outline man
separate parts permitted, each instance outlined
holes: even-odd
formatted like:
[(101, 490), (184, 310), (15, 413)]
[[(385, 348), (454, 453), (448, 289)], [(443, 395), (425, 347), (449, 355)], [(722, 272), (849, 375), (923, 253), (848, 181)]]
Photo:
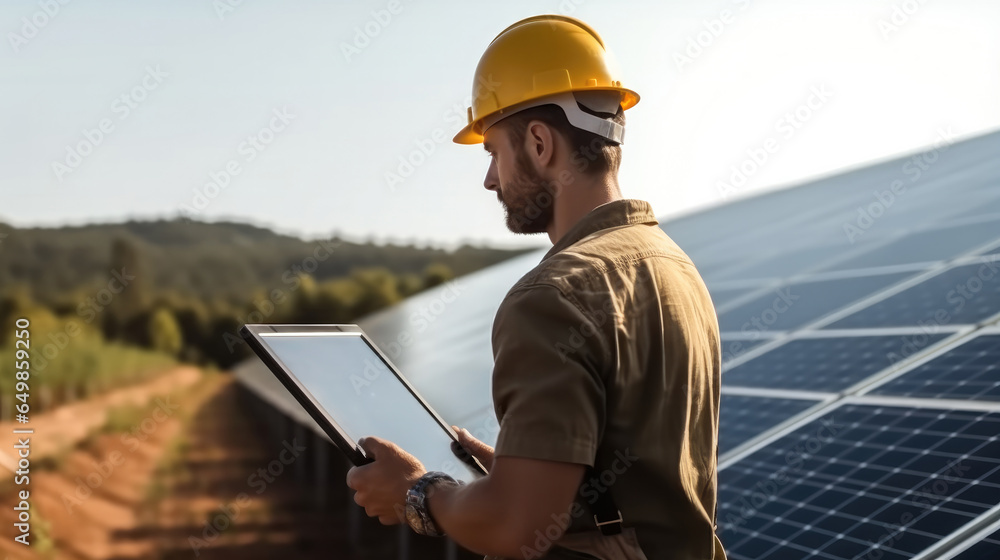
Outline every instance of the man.
[(539, 264), (510, 288), (493, 322), (493, 397), (500, 428), (495, 451), (462, 430), (459, 439), (489, 470), (488, 476), (461, 487), (443, 473), (428, 473), (414, 458), (390, 442), (368, 437), (360, 443), (375, 461), (350, 470), (347, 483), (357, 491), (355, 501), (387, 525), (405, 521), (422, 534), (445, 534), (474, 552), (513, 558), (562, 558), (723, 560), (726, 556), (715, 534), (717, 437), (721, 358), (717, 319), (705, 285), (691, 261), (660, 229), (648, 202), (622, 198), (617, 179), (626, 110), (639, 101), (636, 93), (620, 86), (599, 35), (582, 21), (562, 16), (539, 16), (516, 22), (493, 40), (478, 65), (468, 125), (454, 139), (462, 144), (482, 143), (492, 159), (483, 185), (501, 200), (509, 229), (517, 233), (547, 233), (553, 245)]

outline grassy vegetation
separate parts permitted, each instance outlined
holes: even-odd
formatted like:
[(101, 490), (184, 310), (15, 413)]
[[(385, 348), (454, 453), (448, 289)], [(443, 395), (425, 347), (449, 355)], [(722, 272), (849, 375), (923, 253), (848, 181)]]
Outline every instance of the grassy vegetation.
[[(117, 388), (144, 381), (178, 363), (171, 355), (117, 342), (107, 342), (97, 329), (73, 320), (58, 317), (44, 308), (35, 308), (28, 313), (31, 318), (29, 344), (30, 378), (26, 381), (30, 414), (40, 413), (62, 404), (66, 404)], [(0, 348), (0, 421), (11, 420), (16, 412), (14, 406), (23, 402), (16, 397), (21, 391), (15, 375), (19, 361), (16, 347), (8, 345)]]
[(29, 510), (31, 515), (34, 540), (32, 547), (37, 554), (44, 558), (54, 558), (56, 553), (56, 547), (55, 542), (51, 534), (51, 528), (50, 523), (40, 516), (36, 507), (30, 505)]

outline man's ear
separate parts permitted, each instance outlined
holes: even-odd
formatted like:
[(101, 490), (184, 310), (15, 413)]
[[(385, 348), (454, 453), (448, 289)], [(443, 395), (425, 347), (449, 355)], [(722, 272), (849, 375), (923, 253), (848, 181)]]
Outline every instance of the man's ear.
[(556, 144), (554, 131), (549, 125), (540, 120), (533, 120), (528, 123), (525, 137), (526, 149), (539, 168), (543, 168), (547, 167), (553, 163), (555, 159)]

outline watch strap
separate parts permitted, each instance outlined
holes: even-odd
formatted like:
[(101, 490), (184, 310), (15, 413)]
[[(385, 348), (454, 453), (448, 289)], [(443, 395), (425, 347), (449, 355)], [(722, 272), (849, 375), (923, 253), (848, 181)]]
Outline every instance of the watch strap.
[(406, 508), (415, 514), (407, 518), (412, 529), (419, 534), (430, 536), (444, 536), (444, 532), (439, 529), (432, 519), (427, 501), (427, 492), (430, 486), (443, 480), (460, 485), (463, 484), (444, 472), (437, 471), (431, 471), (424, 474), (409, 490), (406, 497)]

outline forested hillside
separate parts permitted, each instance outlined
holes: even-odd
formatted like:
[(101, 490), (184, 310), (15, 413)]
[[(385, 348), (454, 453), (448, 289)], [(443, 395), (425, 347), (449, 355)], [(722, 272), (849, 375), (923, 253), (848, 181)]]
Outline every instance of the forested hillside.
[[(429, 265), (442, 265), (458, 276), (506, 259), (520, 252), (481, 247), (463, 246), (454, 251), (420, 248), (409, 245), (382, 245), (348, 242), (333, 238), (324, 243), (303, 240), (249, 224), (228, 222), (208, 223), (182, 219), (79, 226), (75, 227), (14, 229), (0, 222), (0, 293), (19, 283), (28, 286), (34, 299), (51, 305), (77, 290), (96, 287), (108, 281), (114, 242), (134, 247), (143, 276), (141, 281), (155, 290), (167, 290), (186, 296), (224, 299), (236, 304), (244, 300), (260, 287), (280, 284), (287, 271), (314, 265), (306, 260), (312, 255), (317, 261), (311, 274), (318, 282), (344, 276), (357, 269), (383, 267), (397, 275), (422, 274)], [(313, 254), (326, 255), (325, 248), (333, 245), (337, 248), (322, 261)]]
[(465, 246), (452, 251), (411, 246), (349, 242), (336, 238), (308, 241), (251, 225), (231, 222), (209, 223), (180, 219), (53, 228), (14, 228), (0, 223), (0, 355), (9, 350), (15, 319), (28, 317), (34, 330), (36, 367), (51, 365), (46, 379), (56, 385), (67, 379), (69, 395), (85, 388), (72, 386), (94, 379), (97, 372), (116, 368), (100, 362), (106, 358), (117, 360), (132, 348), (191, 362), (226, 367), (248, 355), (237, 334), (240, 326), (248, 322), (349, 322), (427, 288), (524, 252)]

